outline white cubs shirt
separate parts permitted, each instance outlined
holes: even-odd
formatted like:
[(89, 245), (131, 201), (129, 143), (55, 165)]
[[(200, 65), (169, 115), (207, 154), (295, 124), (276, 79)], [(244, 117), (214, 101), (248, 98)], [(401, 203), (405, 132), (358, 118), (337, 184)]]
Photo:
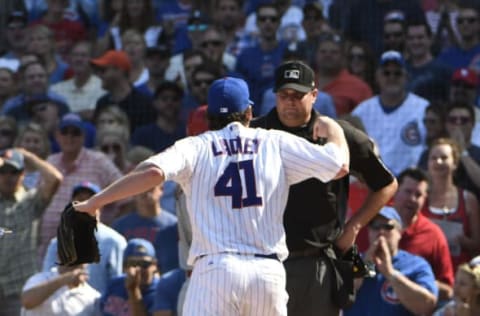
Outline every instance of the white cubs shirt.
[(192, 244), (187, 262), (192, 265), (198, 256), (226, 252), (249, 254), (277, 254), (282, 261), (288, 256), (283, 225), (283, 214), (286, 204), (290, 185), (314, 177), (326, 182), (334, 178), (345, 160), (337, 145), (329, 144), (322, 146), (312, 144), (303, 139), (281, 131), (248, 128), (235, 121), (219, 131), (209, 131), (198, 136), (182, 139), (166, 150), (146, 160), (162, 169), (166, 179), (175, 181), (181, 185), (185, 193), (187, 206), (192, 225)]
[(424, 149), (425, 129), (422, 121), (424, 116), (425, 110), (429, 103), (429, 101), (409, 92), (403, 103), (392, 111), (385, 111), (381, 105), (379, 96), (375, 96), (362, 102), (353, 110), (352, 114), (360, 118), (364, 124), (367, 134), (377, 143), (382, 159), (387, 167), (396, 175), (397, 175), (405, 169), (417, 165), (420, 156)]

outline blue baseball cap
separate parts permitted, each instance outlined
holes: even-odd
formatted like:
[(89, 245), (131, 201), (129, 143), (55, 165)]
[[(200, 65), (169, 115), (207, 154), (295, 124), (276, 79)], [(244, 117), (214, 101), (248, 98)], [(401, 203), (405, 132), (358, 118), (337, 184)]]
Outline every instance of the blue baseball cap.
[(24, 157), (22, 153), (16, 150), (12, 149), (7, 149), (0, 152), (0, 156), (3, 160), (4, 161), (4, 165), (3, 166), (7, 165), (12, 167), (17, 170), (23, 170), (24, 168)]
[(72, 113), (68, 113), (63, 116), (60, 121), (59, 125), (59, 129), (63, 129), (67, 127), (72, 126), (77, 128), (84, 132), (84, 127), (83, 122), (81, 118), (78, 114)]
[(146, 256), (155, 259), (156, 257), (154, 246), (153, 247), (152, 243), (145, 239), (139, 238), (133, 238), (128, 241), (126, 249), (124, 251), (124, 260), (125, 260), (130, 257), (144, 257)]
[(208, 114), (217, 115), (228, 115), (234, 113), (242, 113), (253, 103), (250, 99), (249, 91), (247, 83), (243, 79), (232, 77), (227, 77), (213, 81), (211, 85), (208, 94), (208, 105), (207, 110)]
[(401, 53), (397, 51), (392, 50), (384, 52), (381, 56), (380, 61), (380, 66), (383, 66), (388, 63), (395, 63), (404, 68), (406, 64), (404, 59)]
[(396, 210), (395, 209), (395, 208), (388, 206), (386, 206), (382, 208), (378, 214), (379, 215), (386, 218), (386, 219), (393, 220), (397, 221), (400, 225), (402, 228), (403, 226), (403, 222), (400, 216)]
[(96, 184), (89, 181), (83, 181), (74, 186), (74, 187), (72, 191), (72, 196), (73, 196), (81, 190), (87, 190), (95, 194), (101, 191), (101, 188)]

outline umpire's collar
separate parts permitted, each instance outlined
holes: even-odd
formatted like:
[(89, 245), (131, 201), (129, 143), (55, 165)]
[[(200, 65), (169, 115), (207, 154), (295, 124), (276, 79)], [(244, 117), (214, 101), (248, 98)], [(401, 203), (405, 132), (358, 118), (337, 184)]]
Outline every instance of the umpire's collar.
[(313, 143), (312, 137), (314, 123), (319, 114), (312, 108), (310, 120), (306, 124), (299, 127), (293, 127), (295, 128), (285, 126), (279, 119), (278, 114), (276, 107), (274, 107), (269, 113), (264, 116), (256, 118), (251, 122), (250, 126), (255, 127), (259, 127), (269, 129), (276, 129), (286, 131), (295, 135), (305, 138)]

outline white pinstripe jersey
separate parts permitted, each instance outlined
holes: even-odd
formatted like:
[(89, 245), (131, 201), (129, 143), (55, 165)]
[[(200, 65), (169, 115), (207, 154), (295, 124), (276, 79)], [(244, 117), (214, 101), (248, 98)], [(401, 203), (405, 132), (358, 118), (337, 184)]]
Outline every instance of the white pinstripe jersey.
[(195, 137), (186, 138), (176, 142), (173, 146), (147, 160), (163, 170), (166, 180), (174, 180), (181, 185), (186, 195), (187, 207), (192, 225), (192, 244), (187, 263), (192, 264), (199, 255), (227, 252), (271, 254), (276, 253), (282, 261), (288, 256), (283, 225), (283, 214), (288, 195), (289, 185), (314, 177), (324, 181), (329, 181), (337, 174), (344, 160), (337, 145), (329, 144), (324, 146), (314, 145), (303, 139), (281, 131), (247, 128), (236, 122), (230, 124), (221, 130), (207, 132)]

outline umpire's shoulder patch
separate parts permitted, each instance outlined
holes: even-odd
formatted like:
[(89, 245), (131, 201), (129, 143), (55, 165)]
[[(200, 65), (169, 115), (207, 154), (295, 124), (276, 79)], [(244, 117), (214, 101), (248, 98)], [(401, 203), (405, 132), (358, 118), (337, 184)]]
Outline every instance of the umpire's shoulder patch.
[(416, 146), (421, 144), (421, 138), (419, 126), (417, 121), (413, 120), (405, 124), (401, 129), (401, 138), (404, 143), (410, 146)]

